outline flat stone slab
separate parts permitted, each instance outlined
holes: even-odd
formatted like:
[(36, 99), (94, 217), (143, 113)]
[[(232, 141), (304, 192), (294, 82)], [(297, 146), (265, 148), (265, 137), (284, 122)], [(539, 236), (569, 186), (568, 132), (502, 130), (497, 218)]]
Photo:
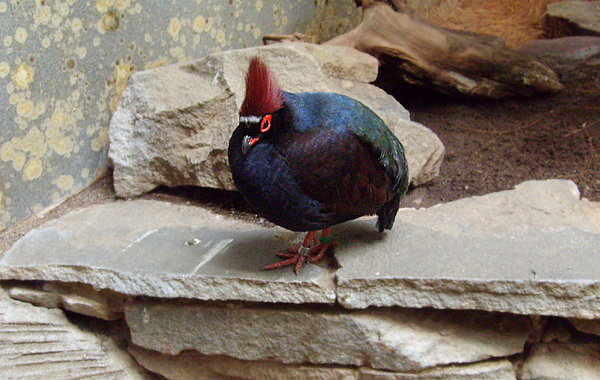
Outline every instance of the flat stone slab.
[(393, 230), (385, 234), (376, 232), (373, 218), (360, 219), (334, 228), (334, 237), (338, 243), (334, 254), (340, 266), (336, 271), (307, 264), (296, 277), (290, 267), (272, 271), (260, 271), (259, 267), (277, 260), (273, 253), (288, 247), (301, 236), (281, 229), (252, 224), (215, 214), (198, 207), (151, 201), (126, 201), (92, 207), (49, 223), (23, 237), (0, 260), (0, 279), (41, 280), (89, 284), (98, 289), (108, 289), (124, 294), (171, 298), (296, 303), (338, 303), (347, 308), (364, 308), (371, 306), (433, 307), (443, 309), (470, 309), (591, 319), (600, 319), (600, 204), (581, 200), (575, 183), (563, 180), (525, 182), (513, 190), (465, 199), (426, 209), (400, 211)]
[(99, 289), (107, 288), (124, 294), (171, 298), (191, 298), (207, 300), (232, 300), (298, 303), (331, 303), (335, 301), (333, 274), (317, 266), (307, 266), (297, 277), (291, 270), (270, 272), (260, 271), (261, 267), (276, 260), (275, 253), (289, 246), (296, 235), (279, 229), (267, 228), (222, 217), (201, 208), (155, 201), (135, 200), (91, 207), (49, 223), (43, 227), (29, 232), (10, 249), (0, 261), (0, 279), (43, 280), (90, 284)]
[(425, 307), (498, 311), (515, 313), (580, 317), (588, 319), (600, 318), (600, 206), (579, 199), (579, 193), (574, 183), (562, 180), (524, 182), (513, 190), (460, 200), (428, 209), (400, 211), (393, 231), (383, 237), (366, 234), (365, 222), (359, 221), (336, 233), (339, 244), (336, 255), (341, 268), (336, 271), (338, 301), (347, 308), (399, 305), (410, 307)]

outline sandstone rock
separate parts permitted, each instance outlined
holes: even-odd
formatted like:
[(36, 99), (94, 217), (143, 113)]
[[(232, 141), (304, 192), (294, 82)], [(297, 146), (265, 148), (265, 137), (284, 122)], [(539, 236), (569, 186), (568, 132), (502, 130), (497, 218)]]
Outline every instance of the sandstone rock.
[(379, 369), (410, 372), (456, 363), (471, 363), (493, 358), (509, 356), (521, 352), (529, 334), (528, 318), (477, 312), (423, 310), (391, 308), (356, 311), (323, 307), (286, 308), (274, 306), (209, 305), (199, 303), (138, 301), (126, 306), (125, 313), (133, 344), (173, 356), (189, 349), (205, 355), (224, 355), (245, 360), (273, 360), (286, 363), (306, 363), (363, 366)]
[(91, 332), (84, 332), (69, 322), (62, 311), (55, 309), (47, 309), (8, 299), (5, 292), (0, 289), (0, 341), (2, 345), (0, 352), (0, 378), (7, 380), (38, 379), (57, 379), (94, 378), (122, 380), (151, 380), (149, 376), (134, 363), (132, 359), (111, 340), (103, 340)]
[(329, 45), (306, 44), (298, 44), (297, 47), (304, 49), (317, 60), (323, 74), (327, 78), (335, 78), (366, 83), (374, 82), (377, 79), (379, 62), (376, 58), (368, 54), (363, 53), (356, 49), (344, 46), (336, 46), (332, 50)]
[(106, 290), (101, 291), (97, 291), (88, 285), (84, 284), (50, 283), (44, 284), (43, 289), (38, 289), (24, 285), (20, 285), (14, 286), (9, 289), (9, 296), (14, 299), (30, 303), (36, 306), (51, 308), (62, 308), (73, 312), (106, 320), (114, 320), (122, 318), (123, 314), (123, 309), (124, 297)]
[(592, 343), (542, 343), (534, 346), (529, 356), (522, 366), (522, 380), (596, 380), (600, 378), (600, 345)]
[[(341, 268), (336, 271), (338, 300), (344, 307), (359, 308), (371, 305), (382, 306), (426, 307), (499, 311), (523, 314), (552, 315), (591, 319), (600, 317), (600, 283), (598, 276), (600, 265), (597, 255), (600, 244), (600, 228), (597, 222), (600, 209), (588, 206), (588, 202), (579, 200), (579, 192), (573, 182), (560, 180), (524, 182), (513, 190), (460, 200), (428, 209), (400, 211), (393, 231), (383, 237), (370, 231), (367, 222), (358, 221), (334, 233), (339, 244), (334, 254)], [(367, 254), (364, 246), (370, 246)]]
[(8, 293), (9, 297), (13, 299), (29, 303), (36, 306), (47, 308), (60, 308), (62, 305), (62, 297), (58, 294), (47, 292), (37, 288), (21, 285), (10, 287)]
[[(194, 185), (227, 189), (235, 189), (229, 172), (226, 152), (229, 138), (238, 121), (238, 113), (245, 91), (245, 73), (250, 57), (259, 56), (269, 65), (284, 90), (293, 92), (310, 91), (335, 91), (343, 87), (348, 95), (369, 104), (402, 138), (415, 134), (418, 143), (406, 142), (410, 172), (413, 184), (420, 184), (436, 175), (445, 149), (437, 136), (419, 124), (410, 121), (406, 110), (383, 91), (364, 83), (375, 78), (377, 62), (373, 57), (345, 48), (295, 43), (281, 44), (217, 53), (190, 64), (173, 65), (136, 73), (132, 77), (111, 122), (109, 155), (114, 165), (114, 182), (117, 195), (121, 197), (132, 197), (160, 186)], [(340, 59), (348, 55), (350, 59)]]
[(552, 38), (581, 35), (585, 35), (600, 36), (600, 1), (563, 1), (548, 4), (547, 9), (547, 14), (545, 20), (545, 27), (549, 34)]
[[(275, 253), (291, 245), (298, 235), (281, 229), (267, 228), (214, 214), (202, 208), (155, 201), (128, 201), (90, 207), (49, 223), (39, 229), (31, 231), (15, 244), (0, 260), (0, 279), (60, 281), (64, 283), (75, 283), (69, 289), (77, 289), (78, 284), (88, 284), (99, 290), (108, 289), (126, 295), (144, 295), (153, 297), (256, 301), (260, 302), (333, 303), (335, 299), (333, 273), (314, 265), (306, 266), (297, 277), (291, 270), (268, 272), (259, 270), (262, 266), (275, 261)], [(83, 298), (71, 296), (71, 300), (78, 299), (80, 312)], [(87, 299), (102, 299), (86, 293)], [(99, 306), (87, 307), (88, 312)], [(110, 302), (118, 307), (119, 302)]]
[(154, 372), (159, 374), (170, 380), (228, 380), (233, 378), (251, 380), (515, 380), (514, 369), (508, 360), (493, 361), (461, 366), (447, 366), (417, 373), (402, 373), (376, 370), (365, 367), (322, 366), (297, 364), (285, 364), (272, 361), (245, 361), (224, 356), (206, 356), (193, 351), (187, 351), (175, 356), (160, 353), (131, 345), (130, 351), (137, 361), (143, 366)]
[(193, 351), (188, 351), (175, 355), (162, 354), (158, 352), (131, 345), (129, 351), (140, 365), (155, 373), (159, 374), (170, 380), (228, 380), (233, 379), (258, 380), (358, 380), (358, 370), (353, 368), (345, 367), (301, 365), (285, 364), (272, 361), (246, 361), (224, 356), (215, 356), (203, 355)]

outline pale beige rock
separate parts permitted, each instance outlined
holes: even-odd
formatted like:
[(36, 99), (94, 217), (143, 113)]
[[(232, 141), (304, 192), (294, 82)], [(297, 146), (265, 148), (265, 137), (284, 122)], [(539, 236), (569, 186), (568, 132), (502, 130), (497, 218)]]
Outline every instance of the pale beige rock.
[(600, 231), (600, 202), (591, 202), (586, 199), (582, 199), (580, 206), (581, 206), (583, 212), (586, 216), (590, 223), (593, 227), (590, 229)]
[(197, 303), (139, 301), (126, 306), (125, 313), (133, 343), (145, 348), (172, 355), (188, 350), (194, 350), (206, 355), (225, 355), (245, 360), (262, 360), (271, 359), (286, 363), (306, 363), (362, 366), (397, 371), (415, 371), (455, 363), (471, 363), (493, 358), (509, 356), (521, 352), (529, 334), (528, 318), (484, 313), (389, 308), (353, 311), (330, 307), (300, 308), (285, 308), (274, 306), (209, 305)]
[(51, 308), (62, 308), (73, 312), (106, 320), (114, 320), (122, 318), (123, 314), (123, 305), (126, 298), (107, 290), (97, 291), (90, 286), (85, 284), (53, 283), (44, 283), (43, 289), (39, 289), (22, 285), (12, 286), (9, 290), (9, 296), (14, 299), (30, 303), (36, 306)]
[(0, 288), (0, 342), (2, 342), (0, 352), (0, 377), (4, 380), (45, 379), (81, 379), (150, 380), (149, 376), (135, 364), (131, 358), (110, 339), (103, 339), (91, 332), (83, 331), (69, 322), (61, 310), (44, 308), (9, 299), (4, 291)]
[(230, 136), (238, 121), (238, 114), (245, 92), (245, 75), (250, 57), (258, 56), (269, 66), (285, 91), (295, 92), (310, 91), (335, 91), (346, 88), (344, 93), (367, 104), (387, 122), (401, 138), (414, 135), (418, 142), (408, 141), (411, 146), (407, 149), (410, 175), (414, 184), (422, 183), (437, 175), (444, 151), (443, 144), (433, 133), (421, 125), (410, 121), (406, 110), (385, 92), (365, 83), (376, 76), (377, 64), (374, 58), (349, 48), (294, 43), (281, 44), (216, 53), (190, 64), (172, 65), (135, 73), (131, 78), (111, 121), (109, 155), (114, 165), (114, 186), (119, 197), (132, 197), (160, 186), (193, 185), (235, 190), (229, 170), (226, 152)]
[(593, 343), (541, 343), (534, 346), (523, 365), (521, 378), (524, 380), (596, 380), (600, 379), (600, 345)]
[(29, 303), (36, 306), (48, 308), (60, 308), (62, 304), (62, 297), (57, 294), (47, 292), (41, 289), (19, 285), (13, 286), (7, 291), (10, 298)]
[(422, 371), (418, 373), (402, 373), (377, 370), (365, 367), (351, 367), (292, 364), (285, 364), (272, 361), (246, 361), (224, 356), (206, 356), (193, 351), (187, 351), (175, 356), (160, 353), (133, 345), (128, 348), (134, 357), (142, 366), (171, 380), (228, 380), (232, 378), (250, 380), (516, 380), (512, 364), (507, 360), (493, 361), (461, 366), (453, 365)]
[(368, 54), (363, 53), (356, 49), (344, 46), (308, 44), (298, 44), (300, 48), (304, 49), (317, 60), (325, 77), (342, 79), (367, 83), (374, 82), (377, 78), (379, 63), (376, 58)]
[[(459, 200), (427, 209), (400, 210), (393, 231), (383, 236), (369, 233), (367, 222), (358, 221), (335, 234), (340, 243), (334, 253), (341, 268), (336, 271), (338, 301), (345, 307), (391, 306), (489, 310), (522, 314), (551, 315), (589, 319), (600, 318), (600, 262), (597, 258), (600, 245), (600, 231), (595, 222), (600, 210), (579, 199), (579, 193), (574, 182), (562, 180), (526, 181), (512, 190)], [(370, 248), (365, 254), (366, 243)]]
[(349, 367), (320, 366), (289, 364), (261, 360), (255, 361), (246, 361), (224, 356), (215, 356), (203, 355), (193, 351), (186, 351), (176, 355), (162, 354), (158, 352), (131, 345), (129, 351), (138, 363), (149, 370), (171, 380), (228, 380), (232, 379), (257, 380), (358, 380), (359, 373), (357, 369)]
[(62, 301), (62, 307), (67, 310), (81, 314), (107, 320), (115, 320), (123, 317), (123, 310), (126, 297), (108, 290), (95, 290), (92, 286), (85, 284), (74, 284), (55, 282), (49, 282), (43, 285), (43, 290), (47, 292), (59, 295)]

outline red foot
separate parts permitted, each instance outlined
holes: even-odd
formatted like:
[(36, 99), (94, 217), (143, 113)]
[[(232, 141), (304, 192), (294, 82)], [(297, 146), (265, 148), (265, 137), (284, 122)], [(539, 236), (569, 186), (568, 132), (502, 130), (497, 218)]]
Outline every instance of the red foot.
[(263, 270), (269, 270), (283, 267), (291, 265), (294, 265), (294, 271), (296, 275), (304, 263), (313, 263), (322, 259), (331, 244), (330, 232), (330, 228), (323, 230), (323, 236), (321, 239), (326, 241), (310, 248), (309, 247), (313, 239), (315, 232), (313, 231), (308, 233), (303, 244), (297, 248), (290, 248), (289, 253), (282, 252), (277, 254), (278, 257), (286, 258), (286, 260), (267, 265), (261, 268)]

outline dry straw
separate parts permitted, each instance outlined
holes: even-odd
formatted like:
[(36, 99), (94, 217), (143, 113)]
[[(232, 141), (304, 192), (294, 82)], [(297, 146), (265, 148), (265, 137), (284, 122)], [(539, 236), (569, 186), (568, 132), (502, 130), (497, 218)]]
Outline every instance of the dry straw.
[(508, 47), (517, 48), (532, 39), (543, 37), (542, 19), (546, 13), (546, 5), (559, 0), (435, 0), (416, 2), (414, 9), (419, 15), (429, 20), (434, 24), (453, 29), (473, 32), (483, 34), (491, 34), (502, 38)]

